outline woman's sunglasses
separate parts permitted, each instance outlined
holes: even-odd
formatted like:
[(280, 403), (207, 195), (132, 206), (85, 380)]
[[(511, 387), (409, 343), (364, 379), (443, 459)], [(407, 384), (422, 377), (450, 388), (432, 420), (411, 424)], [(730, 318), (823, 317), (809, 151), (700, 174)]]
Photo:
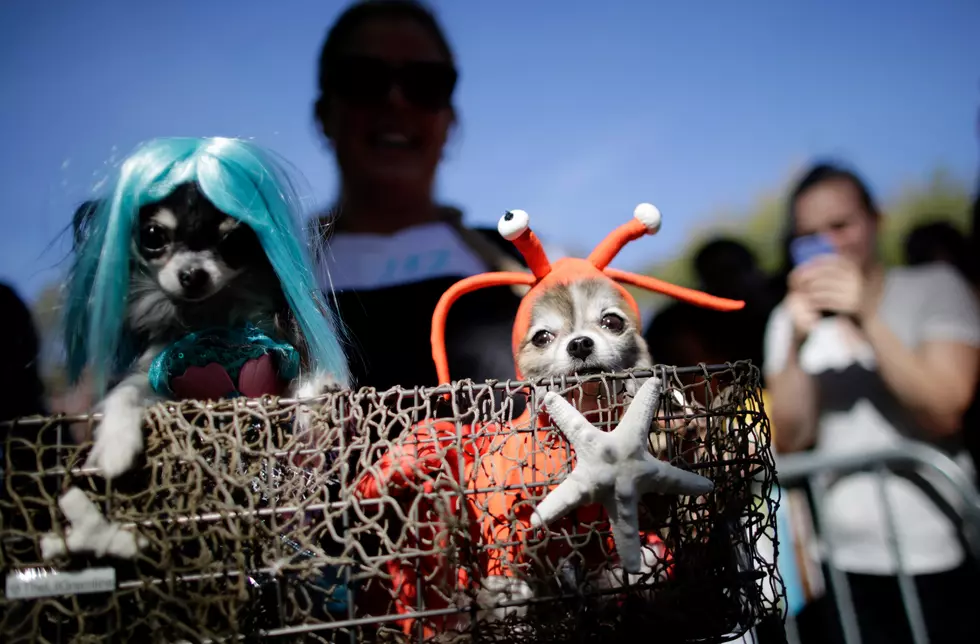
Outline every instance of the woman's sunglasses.
[(444, 62), (411, 62), (395, 67), (380, 59), (361, 56), (349, 56), (337, 61), (330, 73), (330, 84), (335, 94), (342, 99), (354, 103), (370, 105), (384, 104), (393, 86), (397, 85), (406, 100), (421, 108), (437, 110), (449, 107), (458, 77), (457, 71), (451, 64)]

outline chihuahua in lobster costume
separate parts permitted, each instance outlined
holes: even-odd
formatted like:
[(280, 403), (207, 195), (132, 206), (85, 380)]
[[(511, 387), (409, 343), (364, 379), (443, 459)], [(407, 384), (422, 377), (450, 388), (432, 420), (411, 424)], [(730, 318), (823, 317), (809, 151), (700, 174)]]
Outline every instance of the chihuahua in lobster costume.
[[(427, 617), (422, 628), (426, 636), (463, 627), (467, 616), (450, 614), (467, 589), (475, 589), (481, 616), (499, 617), (513, 611), (500, 604), (524, 602), (537, 593), (527, 580), (555, 577), (554, 570), (568, 569), (574, 553), (583, 557), (588, 571), (599, 571), (596, 583), (601, 587), (621, 585), (623, 573), (647, 577), (668, 554), (654, 532), (639, 530), (639, 497), (646, 493), (702, 495), (712, 491), (712, 481), (654, 458), (648, 445), (661, 388), (660, 380), (651, 377), (639, 388), (624, 415), (616, 413), (614, 431), (604, 433), (543, 380), (651, 367), (651, 361), (641, 334), (639, 307), (622, 284), (628, 284), (708, 308), (734, 311), (745, 305), (607, 266), (627, 243), (660, 230), (661, 214), (653, 205), (640, 204), (631, 221), (618, 227), (586, 259), (564, 258), (552, 264), (530, 227), (527, 212), (511, 210), (501, 218), (497, 230), (521, 251), (532, 273), (500, 272), (477, 275), (458, 282), (443, 295), (433, 315), (432, 352), (441, 384), (451, 383), (444, 342), (447, 313), (457, 298), (480, 288), (505, 285), (530, 286), (518, 310), (512, 338), (519, 379), (534, 379), (544, 409), (531, 409), (507, 424), (494, 421), (464, 425), (451, 421), (425, 421), (410, 428), (358, 482), (357, 494), (362, 500), (393, 498), (414, 518), (411, 543), (401, 545), (419, 553), (419, 560), (388, 562), (398, 613), (408, 615), (421, 606), (447, 614)], [(584, 386), (577, 405), (591, 417), (611, 410), (598, 391)], [(417, 624), (409, 616), (400, 622), (407, 633)], [(465, 540), (449, 528), (450, 522), (463, 526)], [(551, 429), (557, 425), (565, 440)]]

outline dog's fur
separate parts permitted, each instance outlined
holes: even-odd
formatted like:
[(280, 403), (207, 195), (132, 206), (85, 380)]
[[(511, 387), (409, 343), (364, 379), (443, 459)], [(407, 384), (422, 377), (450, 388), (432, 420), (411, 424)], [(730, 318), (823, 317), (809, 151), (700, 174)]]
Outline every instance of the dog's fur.
[(294, 345), (301, 357), (300, 376), (290, 386), (290, 396), (309, 399), (336, 383), (328, 375), (311, 373), (306, 345), (276, 275), (255, 233), (246, 225), (218, 210), (200, 191), (195, 183), (182, 184), (167, 199), (142, 207), (132, 242), (130, 287), (126, 315), (126, 330), (142, 353), (131, 371), (111, 390), (100, 406), (103, 417), (88, 464), (100, 468), (108, 479), (127, 471), (143, 447), (142, 416), (145, 408), (155, 397), (148, 379), (149, 364), (167, 345), (196, 330), (251, 322), (266, 333)]
[[(650, 368), (652, 363), (647, 345), (643, 337), (640, 321), (617, 289), (609, 281), (594, 279), (557, 286), (542, 294), (533, 304), (529, 331), (519, 346), (516, 358), (518, 367), (525, 378), (534, 381), (565, 376), (597, 374)], [(591, 349), (575, 350), (572, 343), (591, 343)]]

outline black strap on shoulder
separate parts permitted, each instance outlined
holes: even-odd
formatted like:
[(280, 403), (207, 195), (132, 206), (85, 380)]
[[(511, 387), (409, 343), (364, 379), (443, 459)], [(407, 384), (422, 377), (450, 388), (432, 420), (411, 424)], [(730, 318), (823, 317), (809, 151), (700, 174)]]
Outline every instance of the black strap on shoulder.
[(440, 219), (451, 226), (464, 242), (475, 253), (493, 270), (504, 271), (520, 271), (524, 269), (524, 264), (513, 255), (506, 252), (502, 246), (491, 241), (486, 231), (465, 226), (462, 220), (462, 212), (458, 209), (450, 207), (441, 207), (440, 212)]
[[(461, 211), (455, 208), (443, 207), (440, 211), (441, 219), (452, 227), (466, 245), (493, 271), (522, 272), (527, 272), (526, 266), (515, 249), (513, 253), (508, 253), (502, 245), (492, 242), (486, 231), (468, 227), (463, 224)], [(517, 296), (521, 297), (528, 291), (526, 286), (515, 286), (511, 288)]]

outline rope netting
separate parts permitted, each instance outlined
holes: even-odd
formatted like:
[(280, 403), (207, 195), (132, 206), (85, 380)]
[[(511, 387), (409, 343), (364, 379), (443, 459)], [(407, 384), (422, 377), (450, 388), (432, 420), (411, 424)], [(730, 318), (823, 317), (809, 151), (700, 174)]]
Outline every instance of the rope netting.
[[(771, 556), (775, 541), (775, 474), (756, 368), (747, 363), (655, 370), (665, 385), (649, 440), (653, 455), (713, 480), (714, 491), (699, 497), (645, 495), (639, 511), (645, 571), (625, 579), (614, 555), (607, 516), (589, 505), (541, 530), (528, 528), (528, 513), (572, 468), (569, 446), (558, 430), (534, 429), (519, 421), (521, 408), (540, 409), (541, 389), (522, 383), (457, 384), (434, 389), (335, 392), (307, 404), (313, 415), (312, 432), (294, 436), (297, 402), (283, 399), (159, 403), (145, 413), (145, 454), (131, 471), (111, 481), (83, 467), (90, 445), (70, 444), (68, 422), (97, 423), (97, 417), (25, 419), (4, 427), (0, 563), (6, 582), (0, 605), (0, 628), (6, 642), (211, 641), (260, 638), (287, 641), (489, 641), (544, 642), (595, 641), (644, 632), (660, 641), (724, 641), (742, 634), (764, 617), (778, 613), (782, 587)], [(613, 426), (645, 372), (568, 379), (551, 385), (574, 401), (600, 401), (590, 419), (598, 427)], [(117, 535), (128, 536), (136, 555), (128, 558), (105, 546), (96, 554), (72, 548), (72, 533), (86, 528), (66, 519), (68, 493), (90, 500)], [(545, 478), (532, 464), (542, 454), (563, 464)], [(439, 436), (410, 431), (420, 426), (443, 428)], [(492, 461), (497, 485), (485, 486), (487, 467)], [(393, 456), (401, 471), (380, 475)], [(398, 458), (409, 451), (417, 457), (408, 467)]]

